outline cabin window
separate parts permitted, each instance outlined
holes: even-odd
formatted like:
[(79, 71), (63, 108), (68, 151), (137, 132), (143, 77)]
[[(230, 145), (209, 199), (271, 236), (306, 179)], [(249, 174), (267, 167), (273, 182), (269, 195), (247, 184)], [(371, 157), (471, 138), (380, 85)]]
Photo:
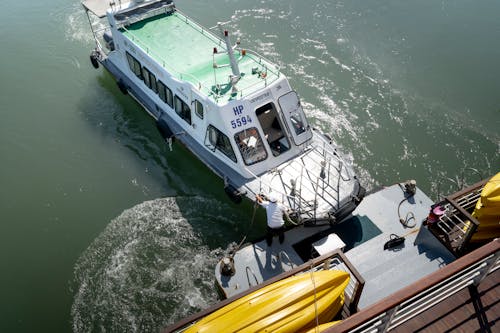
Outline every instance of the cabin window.
[(251, 127), (253, 128), (246, 129), (238, 133), (234, 137), (236, 142), (239, 148), (244, 161), (246, 165), (251, 165), (266, 159), (267, 157), (267, 153), (260, 135), (255, 127)]
[(171, 107), (173, 108), (173, 96), (172, 92), (163, 82), (159, 81), (157, 83), (158, 92), (160, 99), (166, 103)]
[(204, 115), (203, 105), (200, 101), (196, 100), (195, 101), (195, 112), (198, 117), (202, 119), (203, 119)]
[(189, 124), (191, 124), (191, 111), (188, 105), (183, 101), (176, 95), (175, 96), (175, 110), (177, 114)]
[(274, 156), (278, 156), (282, 153), (290, 149), (290, 143), (287, 137), (282, 124), (278, 113), (273, 103), (269, 103), (256, 109), (256, 114), (268, 143)]
[(205, 145), (214, 152), (217, 149), (229, 158), (235, 162), (237, 162), (236, 156), (234, 152), (230, 141), (228, 137), (212, 125), (209, 125), (207, 129), (205, 140)]
[(166, 92), (165, 90), (166, 86), (160, 81), (157, 82), (158, 94), (160, 98), (163, 102), (166, 102)]
[(129, 66), (131, 70), (138, 78), (142, 80), (143, 79), (142, 74), (142, 70), (141, 65), (137, 59), (133, 57), (130, 53), (126, 52), (127, 59)]
[(156, 93), (157, 92), (157, 88), (156, 77), (145, 67), (142, 68), (142, 73), (143, 79), (146, 85), (152, 90)]

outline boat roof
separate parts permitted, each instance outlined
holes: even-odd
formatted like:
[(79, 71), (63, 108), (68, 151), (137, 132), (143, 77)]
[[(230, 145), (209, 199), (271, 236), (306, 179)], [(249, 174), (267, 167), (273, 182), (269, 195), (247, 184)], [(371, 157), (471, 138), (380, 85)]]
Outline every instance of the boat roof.
[[(456, 259), (425, 227), (417, 228), (426, 217), (433, 202), (427, 195), (418, 189), (414, 197), (407, 197), (400, 185), (396, 184), (371, 194), (364, 198), (348, 220), (332, 226), (310, 227), (297, 227), (286, 232), (284, 244), (279, 244), (276, 237), (269, 248), (264, 240), (247, 246), (234, 253), (234, 261), (236, 274), (230, 278), (222, 276), (217, 268), (215, 274), (225, 295), (229, 297), (292, 268), (302, 264), (308, 260), (311, 253), (315, 251), (320, 255), (341, 248), (352, 266), (357, 270), (366, 282), (358, 306), (363, 308), (376, 302), (398, 290), (437, 270)], [(393, 234), (405, 237), (405, 243), (391, 250), (384, 250), (384, 245)], [(407, 228), (400, 223), (399, 214), (403, 218), (411, 216), (415, 216), (410, 223), (417, 222), (417, 227)]]
[[(173, 7), (171, 12), (164, 12), (137, 22), (127, 25), (126, 20), (121, 29), (123, 35), (140, 47), (177, 79), (191, 82), (196, 87), (203, 93), (217, 102), (230, 100), (257, 92), (279, 78), (280, 73), (274, 64), (252, 52), (247, 51), (243, 57), (241, 50), (235, 50), (235, 54), (239, 67), (241, 78), (237, 84), (237, 94), (232, 91), (229, 78), (232, 74), (225, 42), (220, 38), (187, 17)], [(126, 15), (135, 15), (129, 9)], [(214, 60), (219, 68), (214, 68)], [(214, 55), (214, 49), (217, 49), (218, 53)]]

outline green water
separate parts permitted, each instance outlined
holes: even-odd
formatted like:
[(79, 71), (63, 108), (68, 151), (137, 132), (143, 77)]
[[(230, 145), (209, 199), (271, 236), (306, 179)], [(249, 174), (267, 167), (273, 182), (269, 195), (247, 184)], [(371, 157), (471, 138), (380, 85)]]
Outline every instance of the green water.
[[(91, 68), (88, 57), (93, 45), (84, 13), (77, 1), (52, 0), (35, 2), (4, 0), (0, 14), (1, 62), (0, 91), (0, 332), (154, 331), (215, 301), (211, 271), (217, 255), (232, 241), (238, 241), (248, 230), (253, 207), (232, 205), (224, 195), (221, 182), (181, 146), (175, 145), (172, 153), (164, 145), (152, 121), (130, 97), (121, 95), (110, 74)], [(243, 45), (260, 52), (280, 64), (300, 96), (312, 123), (330, 133), (352, 158), (356, 169), (367, 188), (412, 178), (433, 198), (456, 189), (456, 183), (474, 183), (481, 178), (473, 168), (485, 177), (500, 171), (500, 26), (498, 1), (300, 1), (230, 1), (216, 0), (205, 3), (178, 0), (178, 7), (206, 27), (233, 18), (228, 28), (240, 31)], [(259, 236), (263, 229), (263, 215), (260, 211), (249, 237)]]

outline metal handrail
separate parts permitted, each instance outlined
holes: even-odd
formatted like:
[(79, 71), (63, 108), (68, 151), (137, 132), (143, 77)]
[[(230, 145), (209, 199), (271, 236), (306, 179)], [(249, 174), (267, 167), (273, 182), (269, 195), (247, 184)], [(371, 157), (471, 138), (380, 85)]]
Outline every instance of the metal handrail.
[[(310, 180), (311, 184), (311, 189), (303, 186), (303, 179), (304, 163), (302, 163), (300, 173), (300, 182), (293, 196), (285, 192), (289, 186), (281, 179), (281, 185), (284, 191), (278, 190), (273, 190), (280, 195), (283, 202), (288, 201), (290, 208), (300, 215), (306, 214), (311, 218), (315, 220), (318, 207), (317, 202), (318, 191), (316, 190), (318, 187), (318, 182), (322, 180), (319, 175)], [(344, 166), (340, 157), (335, 154), (327, 154), (327, 150), (319, 145), (315, 145), (306, 151), (301, 157), (301, 159), (305, 157), (309, 154), (318, 153), (330, 157), (328, 165), (333, 167), (339, 176), (337, 188), (334, 187), (334, 184), (328, 183), (328, 187), (333, 191), (325, 191), (326, 195), (320, 195), (321, 199), (332, 207), (339, 208), (340, 202), (339, 198), (340, 194), (340, 178), (344, 179), (342, 176), (342, 170)], [(263, 185), (269, 188), (272, 188), (270, 181), (263, 181), (261, 176), (256, 175), (249, 169), (247, 167), (243, 168), (249, 173), (254, 180), (259, 181), (260, 187), (262, 190)], [(315, 198), (311, 199), (313, 207), (309, 210), (305, 209), (308, 202), (304, 197), (303, 193), (308, 193)], [(287, 167), (291, 167), (294, 171), (298, 171), (293, 164), (294, 160), (290, 160), (285, 167), (282, 167), (275, 172), (282, 172)], [(336, 157), (339, 162), (339, 168), (331, 163), (331, 158)], [(314, 159), (312, 159), (312, 163), (316, 164), (317, 167), (322, 165)]]
[[(150, 50), (150, 46), (125, 27), (126, 24), (122, 22), (118, 27), (129, 33), (133, 41), (137, 43), (147, 54), (156, 57), (159, 61), (161, 66), (168, 70), (170, 73), (175, 74), (182, 80), (189, 79), (193, 81), (193, 85), (198, 84), (198, 89), (204, 88), (208, 96), (213, 95), (216, 101), (224, 95), (213, 91), (211, 87), (206, 86), (199, 78), (189, 73), (181, 72), (168, 65), (168, 62), (164, 58)], [(189, 24), (212, 41), (222, 47), (222, 40), (208, 30), (189, 18), (177, 9), (175, 10), (179, 18)], [(279, 68), (270, 61), (259, 54), (253, 51), (245, 49), (247, 53), (246, 56), (261, 64), (265, 63), (266, 71), (270, 72), (277, 77), (270, 82), (277, 80), (280, 76)], [(243, 96), (243, 92), (262, 84), (266, 87), (268, 83), (267, 76), (264, 81), (260, 81), (250, 85), (240, 90), (239, 91), (240, 96)], [(166, 12), (167, 8), (160, 8), (153, 11), (154, 14), (156, 12), (161, 13)], [(140, 17), (136, 20), (140, 21)]]
[[(168, 65), (166, 61), (160, 56), (154, 52), (150, 50), (149, 46), (138, 37), (136, 36), (130, 31), (124, 27), (121, 28), (129, 33), (133, 41), (137, 43), (148, 55), (153, 56), (161, 60), (161, 66), (168, 70), (173, 74), (177, 74), (181, 80), (184, 80), (184, 77), (187, 77), (196, 82), (186, 81), (193, 84), (198, 82), (198, 87), (202, 87), (212, 94), (216, 95), (211, 89), (203, 84), (198, 78), (191, 74), (187, 73), (181, 72)], [(221, 96), (218, 93), (217, 96)]]
[(465, 249), (469, 241), (479, 226), (479, 222), (469, 213), (474, 207), (481, 194), (482, 189), (489, 179), (488, 178), (445, 198), (439, 203), (446, 211), (444, 215), (440, 216), (436, 224), (437, 230), (439, 229), (440, 239), (447, 248), (456, 255), (460, 255)]
[(406, 322), (440, 302), (448, 298), (468, 286), (480, 284), (484, 277), (500, 268), (500, 239), (497, 239), (453, 262), (441, 269), (369, 307), (346, 319), (342, 322), (325, 331), (329, 333), (346, 332), (364, 332), (368, 331), (387, 332)]
[[(197, 27), (202, 34), (208, 33), (206, 34), (211, 37), (212, 41), (217, 43), (224, 48), (224, 42), (216, 35), (209, 30), (211, 29), (207, 29), (195, 21), (190, 19), (188, 16), (178, 9), (176, 9), (176, 12), (183, 16), (186, 23), (191, 23), (192, 25)], [(264, 57), (257, 52), (247, 48), (245, 48), (245, 51), (250, 54), (256, 55), (259, 59), (259, 63), (265, 62), (267, 66), (268, 64), (274, 67), (275, 72), (266, 67), (270, 71), (274, 74), (279, 77), (280, 73), (279, 67), (275, 65), (272, 61)]]

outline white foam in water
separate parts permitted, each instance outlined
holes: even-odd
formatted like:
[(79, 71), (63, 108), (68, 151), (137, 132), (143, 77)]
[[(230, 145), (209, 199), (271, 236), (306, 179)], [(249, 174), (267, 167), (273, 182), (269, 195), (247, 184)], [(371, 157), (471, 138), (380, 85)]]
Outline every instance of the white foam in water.
[(176, 201), (184, 198), (166, 198), (145, 202), (125, 211), (110, 223), (107, 227), (80, 257), (75, 267), (75, 294), (72, 308), (73, 332), (105, 331), (128, 332), (158, 331), (169, 324), (209, 306), (218, 299), (213, 283), (213, 270), (221, 250), (211, 250), (204, 244), (189, 222), (198, 219), (209, 219), (212, 212), (204, 213), (201, 207), (218, 205), (214, 200), (196, 197), (185, 198), (190, 202), (189, 209), (181, 209)]

